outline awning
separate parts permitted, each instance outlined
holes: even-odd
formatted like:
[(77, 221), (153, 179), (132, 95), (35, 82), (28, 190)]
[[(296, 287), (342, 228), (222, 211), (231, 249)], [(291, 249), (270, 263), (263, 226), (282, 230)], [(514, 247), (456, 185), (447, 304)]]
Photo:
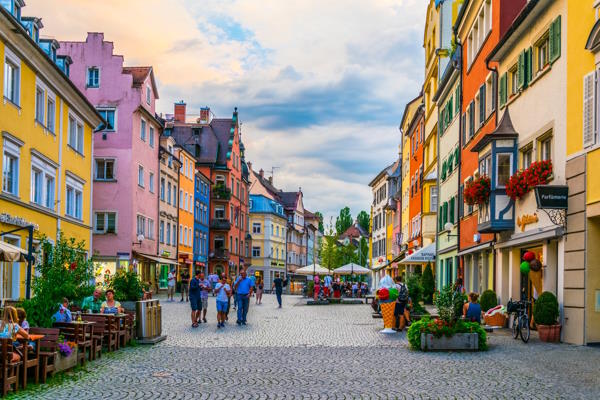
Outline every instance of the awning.
[(303, 275), (331, 275), (331, 271), (326, 268), (323, 267), (318, 264), (313, 264), (297, 269), (294, 273), (294, 274)]
[(550, 227), (548, 228), (541, 228), (530, 231), (523, 233), (512, 235), (508, 241), (497, 243), (494, 247), (498, 249), (515, 246), (520, 246), (532, 243), (550, 239), (557, 238), (563, 236), (564, 232), (564, 227)]
[(359, 275), (365, 275), (371, 273), (371, 270), (362, 266), (352, 263), (350, 263), (333, 270), (333, 274), (348, 275), (354, 274)]
[(0, 261), (13, 262), (22, 262), (27, 261), (27, 256), (28, 252), (25, 250), (19, 247), (0, 240)]
[(424, 264), (435, 261), (436, 251), (436, 243), (434, 242), (419, 250), (400, 261), (400, 264)]
[(460, 256), (477, 252), (481, 250), (484, 250), (492, 247), (493, 242), (488, 242), (486, 243), (468, 248), (457, 253), (457, 256)]
[(397, 262), (403, 257), (405, 252), (402, 252), (402, 253), (390, 261), (378, 267), (372, 269), (373, 272), (377, 272), (385, 268), (389, 267), (392, 263)]
[(177, 261), (178, 260), (165, 258), (153, 255), (149, 255), (141, 253), (136, 253), (136, 255), (140, 256), (149, 260), (154, 261), (160, 264), (177, 265), (179, 265)]

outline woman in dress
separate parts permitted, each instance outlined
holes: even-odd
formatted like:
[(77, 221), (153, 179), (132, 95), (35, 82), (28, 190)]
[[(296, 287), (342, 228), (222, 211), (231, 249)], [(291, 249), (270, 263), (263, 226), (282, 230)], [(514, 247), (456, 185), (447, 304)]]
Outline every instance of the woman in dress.
[(105, 314), (115, 314), (122, 313), (123, 309), (120, 303), (114, 299), (114, 289), (108, 289), (105, 293), (106, 300), (101, 304), (101, 308), (100, 313)]
[(255, 304), (261, 304), (262, 302), (262, 298), (264, 287), (261, 277), (256, 280), (256, 300)]

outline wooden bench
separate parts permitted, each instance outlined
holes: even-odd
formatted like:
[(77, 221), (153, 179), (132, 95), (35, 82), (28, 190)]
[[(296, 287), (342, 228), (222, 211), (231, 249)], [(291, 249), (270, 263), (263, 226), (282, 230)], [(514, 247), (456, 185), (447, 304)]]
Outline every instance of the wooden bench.
[(44, 338), (40, 340), (39, 345), (40, 375), (42, 383), (46, 383), (47, 376), (55, 373), (55, 364), (57, 356), (58, 342), (60, 331), (58, 328), (47, 328), (31, 327), (29, 333), (32, 334), (37, 334), (44, 335)]

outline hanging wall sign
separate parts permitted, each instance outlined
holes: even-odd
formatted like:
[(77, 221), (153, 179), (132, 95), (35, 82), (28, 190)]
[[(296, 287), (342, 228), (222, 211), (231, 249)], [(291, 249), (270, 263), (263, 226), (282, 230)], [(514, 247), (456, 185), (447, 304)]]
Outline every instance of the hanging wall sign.
[(539, 185), (534, 188), (538, 209), (562, 209), (566, 210), (568, 207), (568, 186), (546, 185)]

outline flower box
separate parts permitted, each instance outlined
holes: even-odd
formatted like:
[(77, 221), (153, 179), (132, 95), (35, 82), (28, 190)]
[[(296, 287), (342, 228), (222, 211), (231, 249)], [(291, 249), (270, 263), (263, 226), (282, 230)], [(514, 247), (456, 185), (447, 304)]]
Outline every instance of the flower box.
[(487, 176), (482, 176), (471, 181), (467, 182), (463, 192), (464, 202), (469, 205), (480, 205), (488, 203), (490, 198), (491, 190), (491, 179)]
[(460, 350), (477, 351), (479, 348), (478, 337), (478, 333), (457, 333), (449, 337), (444, 335), (437, 337), (433, 334), (421, 333), (421, 350), (441, 351), (452, 350)]
[(521, 199), (536, 186), (547, 184), (552, 179), (553, 169), (552, 160), (546, 160), (544, 161), (534, 162), (526, 169), (518, 171), (510, 177), (509, 181), (506, 187), (506, 193), (512, 200)]
[(56, 372), (58, 372), (72, 369), (77, 365), (78, 357), (78, 349), (74, 348), (69, 356), (64, 356), (59, 352), (56, 357), (55, 368)]

